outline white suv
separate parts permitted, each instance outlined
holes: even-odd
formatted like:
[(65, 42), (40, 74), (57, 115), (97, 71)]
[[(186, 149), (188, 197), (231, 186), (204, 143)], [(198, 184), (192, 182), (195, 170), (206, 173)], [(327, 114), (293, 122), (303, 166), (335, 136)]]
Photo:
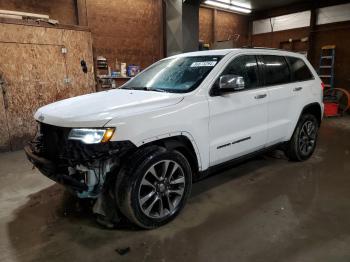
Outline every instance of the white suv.
[(306, 58), (298, 54), (279, 50), (256, 48), (235, 49), (195, 52), (178, 55), (161, 60), (146, 69), (119, 89), (85, 95), (57, 102), (40, 108), (35, 115), (40, 127), (37, 136), (25, 149), (28, 158), (44, 175), (66, 186), (82, 198), (95, 198), (94, 212), (111, 225), (123, 217), (144, 228), (154, 228), (169, 222), (180, 212), (190, 194), (192, 182), (227, 164), (246, 158), (276, 146), (281, 146), (290, 160), (301, 161), (308, 159), (315, 149), (318, 129), (323, 115), (322, 82)]

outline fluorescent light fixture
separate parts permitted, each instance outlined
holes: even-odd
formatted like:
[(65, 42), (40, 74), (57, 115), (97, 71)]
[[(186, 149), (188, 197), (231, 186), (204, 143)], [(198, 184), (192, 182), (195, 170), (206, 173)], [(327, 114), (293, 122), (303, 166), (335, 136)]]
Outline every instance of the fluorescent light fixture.
[(223, 3), (211, 1), (205, 1), (204, 3), (208, 5), (210, 5), (218, 7), (227, 9), (229, 6), (229, 5)]
[(229, 9), (235, 11), (245, 13), (251, 13), (251, 10), (239, 7), (234, 6), (230, 6)]
[(215, 1), (208, 0), (204, 2), (205, 4), (218, 7), (221, 8), (226, 9), (243, 13), (251, 13), (251, 10), (243, 7), (238, 7), (240, 6), (233, 5), (233, 2), (228, 0), (225, 0)]
[(227, 0), (216, 0), (217, 2), (221, 2), (226, 4), (233, 5), (239, 7), (245, 8), (247, 9), (251, 9), (251, 5), (247, 3), (242, 3), (237, 1)]

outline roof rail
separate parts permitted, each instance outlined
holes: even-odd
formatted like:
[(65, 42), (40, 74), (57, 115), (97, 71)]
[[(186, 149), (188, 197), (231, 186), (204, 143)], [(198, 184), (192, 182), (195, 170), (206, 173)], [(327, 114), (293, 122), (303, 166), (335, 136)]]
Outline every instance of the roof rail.
[(272, 50), (287, 51), (282, 49), (277, 48), (263, 47), (248, 46), (244, 46), (240, 48), (253, 49), (263, 49)]

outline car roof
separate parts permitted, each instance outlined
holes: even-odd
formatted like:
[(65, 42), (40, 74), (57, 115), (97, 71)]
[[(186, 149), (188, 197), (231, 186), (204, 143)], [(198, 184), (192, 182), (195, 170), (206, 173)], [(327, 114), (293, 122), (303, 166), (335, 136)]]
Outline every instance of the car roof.
[(242, 53), (242, 51), (248, 54), (249, 53), (259, 53), (263, 54), (280, 55), (284, 56), (305, 57), (303, 54), (288, 51), (279, 49), (269, 48), (257, 47), (251, 48), (246, 47), (248, 48), (239, 48), (227, 49), (209, 50), (192, 52), (184, 53), (172, 56), (170, 57), (172, 58), (181, 57), (185, 57), (206, 56), (224, 56), (230, 53)]

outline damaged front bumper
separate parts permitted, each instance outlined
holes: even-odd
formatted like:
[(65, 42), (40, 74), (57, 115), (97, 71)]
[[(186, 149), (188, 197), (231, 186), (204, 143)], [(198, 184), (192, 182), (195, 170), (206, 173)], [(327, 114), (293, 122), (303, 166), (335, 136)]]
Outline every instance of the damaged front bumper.
[(86, 184), (82, 183), (76, 179), (71, 177), (70, 176), (63, 173), (60, 173), (57, 169), (55, 163), (49, 160), (42, 157), (36, 155), (33, 151), (29, 145), (28, 145), (24, 147), (24, 150), (29, 161), (43, 174), (52, 180), (63, 185), (67, 186), (67, 187), (75, 192), (80, 193), (88, 190), (88, 186)]
[(103, 189), (110, 174), (116, 173), (121, 164), (121, 160), (125, 154), (135, 149), (135, 145), (129, 141), (110, 142), (92, 145), (85, 144), (80, 141), (74, 141), (68, 140), (68, 134), (70, 129), (40, 123), (40, 130), (34, 140), (29, 143), (24, 149), (27, 157), (32, 164), (43, 174), (54, 181), (65, 186), (71, 191), (81, 198), (97, 198)]

